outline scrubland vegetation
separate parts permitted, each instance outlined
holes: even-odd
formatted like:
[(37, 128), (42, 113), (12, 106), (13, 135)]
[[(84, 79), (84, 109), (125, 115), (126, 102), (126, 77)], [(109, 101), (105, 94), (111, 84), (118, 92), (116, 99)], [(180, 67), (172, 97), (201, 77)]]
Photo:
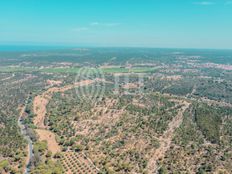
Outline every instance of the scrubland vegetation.
[[(138, 51), (131, 49), (97, 49), (92, 49), (43, 52), (27, 53), (0, 53), (0, 137), (0, 173), (6, 174), (11, 173), (19, 174), (24, 172), (26, 168), (33, 174), (48, 174), (103, 173), (107, 174), (120, 173), (131, 173), (148, 174), (156, 172), (161, 173), (232, 173), (232, 100), (231, 71), (223, 69), (223, 62), (231, 63), (227, 53), (220, 51), (214, 56), (206, 51), (200, 55), (196, 50), (185, 50), (179, 54), (173, 54), (173, 50), (142, 49)], [(39, 124), (35, 124), (34, 120), (39, 118), (34, 109), (41, 109), (39, 104), (34, 108), (36, 96), (45, 97), (47, 101), (44, 113), (44, 121)], [(94, 68), (94, 73), (89, 73), (87, 77), (79, 77), (78, 73), (82, 67), (89, 69)], [(94, 82), (81, 86), (71, 86), (77, 82), (87, 79)], [(91, 90), (104, 88), (104, 92), (93, 97)], [(38, 129), (50, 133), (42, 140), (38, 133)], [(54, 142), (58, 147), (56, 153), (51, 152), (51, 146)], [(28, 136), (32, 143), (32, 153), (28, 149)], [(214, 63), (214, 67), (207, 67), (209, 62)], [(223, 61), (218, 61), (218, 57), (224, 57)], [(42, 95), (52, 89), (56, 91)], [(99, 77), (99, 69), (103, 74)]]

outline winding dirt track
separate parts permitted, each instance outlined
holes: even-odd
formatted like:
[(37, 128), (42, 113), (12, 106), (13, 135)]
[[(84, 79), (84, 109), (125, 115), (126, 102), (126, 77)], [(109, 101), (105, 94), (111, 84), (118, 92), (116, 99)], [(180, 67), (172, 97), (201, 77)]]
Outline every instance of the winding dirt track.
[(34, 113), (36, 116), (34, 119), (34, 125), (36, 125), (38, 129), (36, 129), (36, 131), (39, 136), (39, 140), (41, 141), (46, 140), (48, 144), (48, 150), (49, 150), (54, 154), (61, 151), (60, 147), (56, 141), (54, 133), (48, 130), (47, 131), (47, 127), (44, 123), (44, 122), (46, 115), (47, 110), (46, 109), (47, 105), (51, 99), (54, 93), (60, 92), (64, 92), (68, 90), (72, 89), (76, 87), (85, 86), (92, 84), (96, 81), (92, 80), (83, 80), (83, 81), (73, 84), (62, 87), (54, 87), (50, 88), (42, 94), (35, 97), (33, 103), (33, 109)]
[(85, 81), (78, 82), (74, 84), (69, 85), (62, 87), (54, 87), (50, 88), (42, 94), (35, 97), (34, 100), (33, 105), (33, 109), (34, 113), (36, 116), (34, 120), (34, 125), (41, 129), (46, 129), (46, 127), (44, 124), (44, 122), (46, 114), (46, 107), (49, 102), (51, 99), (54, 93), (60, 92), (64, 92), (68, 90), (72, 89), (76, 87), (85, 86), (89, 85), (95, 82), (96, 81), (90, 80), (83, 80)]
[(149, 160), (147, 170), (148, 168), (148, 173), (151, 174), (157, 173), (158, 168), (157, 163), (159, 159), (163, 159), (165, 155), (165, 154), (169, 149), (171, 145), (172, 140), (174, 135), (174, 131), (182, 124), (183, 118), (183, 114), (188, 107), (191, 104), (185, 101), (180, 102), (179, 100), (174, 100), (184, 106), (182, 106), (182, 107), (175, 118), (169, 123), (168, 128), (161, 137), (158, 138), (160, 145), (161, 146), (157, 149), (155, 149), (154, 153), (151, 159)]

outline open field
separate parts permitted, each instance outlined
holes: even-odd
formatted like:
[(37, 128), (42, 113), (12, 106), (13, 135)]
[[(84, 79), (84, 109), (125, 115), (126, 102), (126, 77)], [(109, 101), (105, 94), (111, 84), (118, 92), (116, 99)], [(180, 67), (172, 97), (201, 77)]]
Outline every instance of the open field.
[(39, 137), (39, 140), (42, 141), (46, 141), (48, 144), (48, 150), (52, 152), (52, 154), (55, 154), (61, 151), (61, 150), (57, 142), (56, 143), (55, 135), (51, 132), (47, 130), (39, 129), (37, 129), (35, 130)]
[(23, 67), (0, 67), (0, 72), (3, 73), (7, 73), (22, 72), (29, 72), (38, 71), (38, 69), (37, 68)]

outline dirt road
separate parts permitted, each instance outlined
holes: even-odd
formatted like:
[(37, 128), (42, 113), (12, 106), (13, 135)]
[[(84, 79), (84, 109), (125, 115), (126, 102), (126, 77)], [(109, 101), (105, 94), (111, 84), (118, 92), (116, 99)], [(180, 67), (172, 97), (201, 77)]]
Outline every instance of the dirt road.
[(52, 87), (50, 88), (42, 94), (35, 97), (33, 103), (33, 109), (34, 113), (36, 116), (34, 119), (34, 125), (38, 126), (37, 127), (37, 129), (35, 130), (39, 136), (39, 140), (41, 141), (46, 140), (48, 144), (48, 150), (49, 150), (54, 154), (61, 151), (60, 147), (56, 141), (55, 134), (49, 130), (47, 130), (47, 127), (44, 123), (45, 118), (46, 116), (46, 112), (47, 112), (46, 108), (54, 93), (61, 92), (63, 93), (64, 92), (68, 90), (72, 89), (76, 87), (85, 86), (89, 85), (95, 82), (94, 80), (83, 80), (83, 81), (73, 84), (62, 87)]
[(168, 128), (161, 137), (158, 138), (160, 145), (161, 146), (157, 149), (155, 149), (153, 155), (151, 159), (149, 160), (147, 170), (148, 168), (148, 173), (151, 174), (157, 173), (158, 168), (157, 163), (158, 160), (164, 158), (165, 154), (169, 149), (171, 145), (172, 140), (174, 135), (174, 131), (182, 124), (183, 118), (183, 114), (189, 106), (190, 104), (189, 102), (176, 100), (174, 101), (181, 103), (179, 104), (183, 105), (174, 119), (169, 123)]

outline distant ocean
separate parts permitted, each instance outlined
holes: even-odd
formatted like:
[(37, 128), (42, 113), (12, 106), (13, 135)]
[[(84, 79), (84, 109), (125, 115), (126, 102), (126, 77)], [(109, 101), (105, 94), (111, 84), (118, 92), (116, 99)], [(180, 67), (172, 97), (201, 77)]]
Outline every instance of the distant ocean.
[(29, 45), (0, 45), (0, 52), (5, 52), (3, 51), (11, 52), (26, 51), (44, 51), (49, 50), (64, 49), (72, 48), (73, 47), (63, 46), (45, 46)]

